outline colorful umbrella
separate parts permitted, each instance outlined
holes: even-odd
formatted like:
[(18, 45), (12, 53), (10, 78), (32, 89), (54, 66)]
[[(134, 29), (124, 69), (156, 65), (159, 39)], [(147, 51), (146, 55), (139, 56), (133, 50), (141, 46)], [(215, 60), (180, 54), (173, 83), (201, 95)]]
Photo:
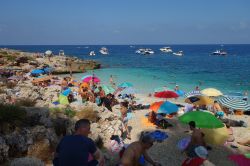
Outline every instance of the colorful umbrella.
[(178, 111), (178, 109), (177, 105), (172, 103), (168, 101), (163, 102), (162, 100), (161, 102), (157, 102), (153, 103), (150, 107), (151, 110), (158, 113), (169, 114), (174, 113)]
[(95, 84), (96, 83), (100, 82), (100, 79), (98, 77), (94, 76), (89, 76), (87, 77), (86, 77), (81, 81), (85, 82), (89, 82), (93, 80)]
[(185, 92), (181, 90), (176, 90), (178, 91), (175, 91), (177, 95), (178, 93), (178, 96), (184, 96)]
[(206, 96), (194, 96), (190, 97), (186, 99), (185, 100), (186, 103), (197, 105), (208, 105), (213, 104), (214, 100)]
[(215, 97), (223, 95), (222, 92), (214, 88), (207, 88), (203, 90), (202, 89), (201, 93), (208, 96)]
[(199, 91), (191, 91), (187, 93), (183, 96), (186, 98), (194, 96), (203, 96), (203, 94)]
[[(113, 94), (115, 91), (115, 89), (110, 86), (104, 85), (101, 86), (104, 91), (106, 95), (109, 94)], [(97, 87), (94, 92), (99, 92), (99, 90)]]
[(44, 70), (39, 69), (35, 69), (31, 71), (31, 74), (44, 74), (45, 73)]
[(223, 145), (226, 141), (228, 139), (229, 135), (227, 128), (225, 126), (221, 128), (211, 129), (202, 129), (202, 131), (205, 135), (204, 138), (206, 143), (216, 145)]
[(133, 84), (128, 82), (125, 82), (121, 84), (117, 87), (125, 88), (129, 87), (133, 87)]
[(224, 106), (228, 108), (234, 109), (235, 110), (239, 110), (246, 111), (250, 110), (250, 106), (247, 101), (236, 98), (228, 97), (224, 97), (218, 100), (218, 102)]
[(154, 94), (155, 97), (162, 98), (175, 98), (179, 97), (178, 94), (174, 93), (176, 92), (170, 91), (164, 91), (162, 92), (158, 92)]
[(219, 128), (224, 127), (223, 123), (213, 115), (211, 113), (199, 111), (193, 111), (191, 112), (185, 113), (185, 114), (179, 117), (179, 119), (182, 123), (186, 123), (187, 125), (190, 121), (194, 121), (195, 122), (197, 127), (202, 128)]

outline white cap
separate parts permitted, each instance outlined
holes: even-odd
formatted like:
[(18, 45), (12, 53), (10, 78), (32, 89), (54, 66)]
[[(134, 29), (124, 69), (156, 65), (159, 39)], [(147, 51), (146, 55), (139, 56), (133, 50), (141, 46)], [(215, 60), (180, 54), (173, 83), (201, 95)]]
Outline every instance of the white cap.
[(207, 149), (206, 148), (202, 146), (199, 146), (195, 148), (195, 151), (196, 155), (200, 157), (200, 158), (207, 159), (208, 153)]

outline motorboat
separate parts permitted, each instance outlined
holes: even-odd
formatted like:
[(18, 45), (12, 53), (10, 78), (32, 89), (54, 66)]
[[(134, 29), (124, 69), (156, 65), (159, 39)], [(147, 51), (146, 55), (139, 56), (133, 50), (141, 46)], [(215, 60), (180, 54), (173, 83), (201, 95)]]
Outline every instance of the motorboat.
[(154, 54), (154, 51), (152, 49), (148, 48), (143, 48), (136, 50), (136, 53), (144, 55)]
[(221, 49), (220, 50), (216, 50), (216, 51), (211, 54), (213, 55), (222, 56), (226, 56), (227, 54), (227, 52)]
[(95, 52), (93, 51), (92, 50), (89, 54), (89, 56), (95, 56)]
[(179, 52), (174, 52), (173, 55), (179, 56), (183, 56), (184, 55), (183, 51), (177, 51)]
[(59, 52), (59, 56), (64, 56), (65, 54), (64, 55), (64, 50), (60, 50)]
[(104, 55), (108, 55), (109, 53), (107, 48), (106, 47), (102, 47), (99, 52)]
[(171, 48), (169, 47), (162, 47), (164, 48), (160, 48), (160, 52), (161, 51), (165, 53), (172, 53), (173, 52)]

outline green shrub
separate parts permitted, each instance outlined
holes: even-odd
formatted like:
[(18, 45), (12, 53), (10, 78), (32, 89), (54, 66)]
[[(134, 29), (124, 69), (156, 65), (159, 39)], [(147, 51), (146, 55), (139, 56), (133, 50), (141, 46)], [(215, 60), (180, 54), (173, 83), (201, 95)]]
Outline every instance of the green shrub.
[(69, 117), (71, 118), (75, 116), (76, 114), (77, 113), (69, 108), (67, 108), (64, 110), (64, 114)]
[(2, 104), (0, 102), (0, 124), (3, 123), (7, 123), (5, 122), (10, 123), (16, 125), (22, 123), (26, 117), (26, 111), (22, 108), (21, 107), (16, 105)]

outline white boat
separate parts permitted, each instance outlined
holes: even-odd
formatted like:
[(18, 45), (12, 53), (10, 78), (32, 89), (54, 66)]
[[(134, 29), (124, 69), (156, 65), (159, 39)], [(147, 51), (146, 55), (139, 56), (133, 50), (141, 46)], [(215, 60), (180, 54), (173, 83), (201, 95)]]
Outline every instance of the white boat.
[(216, 51), (212, 53), (212, 55), (225, 56), (227, 55), (227, 52), (221, 49), (220, 50), (216, 50)]
[(172, 53), (173, 52), (171, 48), (169, 47), (162, 47), (164, 48), (160, 48), (160, 52), (161, 51), (165, 53)]
[(143, 48), (136, 50), (136, 53), (144, 55), (154, 54), (154, 51), (152, 49), (148, 48)]
[(64, 56), (65, 54), (64, 55), (64, 50), (60, 50), (59, 52), (59, 56)]
[(92, 50), (89, 54), (89, 56), (95, 56), (95, 52), (93, 51)]
[(106, 47), (102, 47), (99, 52), (104, 55), (108, 55), (109, 53), (107, 48)]
[(177, 51), (179, 52), (174, 52), (173, 55), (179, 56), (183, 56), (184, 55), (183, 51)]

